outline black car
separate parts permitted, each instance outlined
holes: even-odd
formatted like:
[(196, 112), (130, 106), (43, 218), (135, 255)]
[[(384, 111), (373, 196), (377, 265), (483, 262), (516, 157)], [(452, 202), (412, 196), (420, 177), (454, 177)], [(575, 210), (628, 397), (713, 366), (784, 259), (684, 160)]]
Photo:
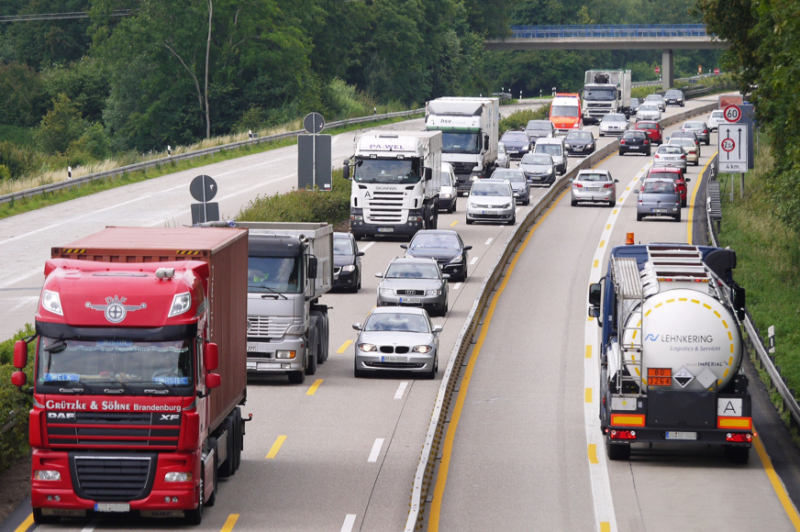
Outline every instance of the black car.
[(432, 258), (437, 262), (443, 274), (450, 274), (450, 280), (457, 281), (465, 281), (468, 275), (468, 252), (473, 246), (465, 246), (458, 233), (452, 230), (422, 230), (417, 232), (408, 245), (401, 245), (401, 248), (406, 249), (405, 258)]
[(633, 130), (635, 131), (626, 131), (623, 135), (619, 145), (619, 155), (621, 156), (631, 152), (636, 153), (643, 153), (648, 156), (651, 155), (651, 143), (648, 137), (644, 131)]
[(630, 103), (629, 112), (629, 116), (631, 116), (635, 115), (639, 107), (643, 102), (643, 100), (638, 98), (631, 98)]
[(565, 138), (565, 148), (568, 155), (588, 155), (594, 152), (596, 148), (596, 143), (592, 132), (588, 130), (570, 131)]
[(685, 98), (683, 92), (680, 90), (675, 89), (671, 89), (666, 91), (664, 95), (664, 99), (667, 105), (675, 105), (683, 107), (685, 103)]
[(365, 252), (359, 251), (354, 236), (350, 233), (343, 233), (335, 232), (333, 241), (334, 247), (334, 289), (345, 289), (356, 293), (361, 287), (361, 258)]
[(539, 138), (556, 137), (556, 131), (553, 123), (549, 120), (530, 120), (525, 128), (525, 132), (533, 145)]

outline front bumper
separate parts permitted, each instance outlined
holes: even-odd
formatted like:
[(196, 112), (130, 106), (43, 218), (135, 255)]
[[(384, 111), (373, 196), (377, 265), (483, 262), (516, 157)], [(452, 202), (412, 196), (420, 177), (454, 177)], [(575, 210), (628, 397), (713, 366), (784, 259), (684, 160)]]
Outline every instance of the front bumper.
[(535, 175), (531, 174), (525, 174), (530, 186), (531, 185), (540, 185), (544, 184), (553, 183), (556, 179), (554, 174)]
[(354, 288), (358, 283), (357, 269), (349, 272), (341, 270), (338, 274), (334, 272), (334, 279), (333, 288)]
[(593, 144), (591, 147), (583, 146), (576, 146), (566, 145), (566, 153), (569, 155), (582, 155), (586, 154), (587, 155), (592, 153), (596, 150)]
[(520, 202), (520, 203), (530, 199), (530, 194), (525, 192), (526, 191), (515, 191), (514, 190), (513, 195), (515, 202)]
[[(301, 337), (293, 337), (275, 341), (269, 341), (263, 338), (247, 337), (247, 373), (282, 373), (303, 370), (303, 362), (305, 354), (305, 343)], [(285, 351), (295, 351), (295, 357), (291, 359), (279, 359), (275, 357), (278, 350)]]
[(392, 225), (386, 224), (372, 224), (362, 221), (351, 220), (350, 228), (350, 232), (357, 237), (372, 236), (400, 236), (409, 237), (415, 235), (422, 227), (422, 222), (408, 222), (405, 224)]
[(453, 196), (448, 198), (441, 196), (440, 195), (438, 203), (438, 209), (441, 211), (445, 210), (449, 210), (453, 205), (456, 202), (457, 196)]
[(446, 298), (446, 290), (442, 290), (442, 294), (433, 296), (404, 296), (382, 294), (379, 292), (377, 300), (377, 306), (407, 306), (438, 310), (440, 311), (444, 309)]
[(467, 208), (466, 218), (471, 221), (509, 221), (515, 217), (515, 208), (513, 204), (510, 208), (500, 209)]
[(430, 373), (435, 361), (435, 350), (425, 354), (411, 353), (403, 355), (387, 355), (380, 353), (365, 353), (356, 347), (355, 362), (356, 368), (363, 371), (384, 372), (413, 372)]
[[(679, 206), (665, 206), (661, 205), (644, 203), (644, 204), (637, 204), (637, 213), (642, 216), (667, 217), (673, 217), (681, 213)], [(656, 212), (658, 211), (665, 211), (663, 212)]]

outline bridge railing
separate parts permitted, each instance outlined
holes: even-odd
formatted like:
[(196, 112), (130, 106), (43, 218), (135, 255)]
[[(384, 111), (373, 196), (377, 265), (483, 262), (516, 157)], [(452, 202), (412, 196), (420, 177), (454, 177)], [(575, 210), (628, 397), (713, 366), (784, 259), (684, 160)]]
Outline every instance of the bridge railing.
[(511, 38), (646, 38), (693, 37), (709, 37), (705, 24), (685, 24), (683, 25), (571, 25), (549, 26), (545, 25), (539, 26), (511, 26)]

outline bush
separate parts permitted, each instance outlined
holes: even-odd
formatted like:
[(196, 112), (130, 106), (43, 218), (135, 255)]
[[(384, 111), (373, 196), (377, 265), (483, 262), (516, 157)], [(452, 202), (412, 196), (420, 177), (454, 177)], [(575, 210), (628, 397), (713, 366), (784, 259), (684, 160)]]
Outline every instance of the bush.
[[(11, 384), (11, 374), (16, 370), (11, 363), (13, 359), (14, 344), (17, 340), (34, 334), (33, 327), (29, 324), (10, 339), (0, 343), (0, 430), (9, 422), (15, 421), (14, 426), (5, 432), (0, 433), (0, 471), (4, 471), (15, 462), (29, 453), (28, 426), (28, 413), (32, 405), (32, 399), (30, 395), (24, 394)], [(28, 364), (25, 371), (28, 376), (28, 382), (33, 383), (34, 343), (30, 343), (29, 348)]]
[(519, 130), (524, 129), (530, 120), (537, 120), (546, 119), (549, 117), (550, 105), (548, 104), (542, 106), (535, 110), (531, 110), (529, 109), (517, 111), (507, 117), (502, 119), (499, 124), (499, 133), (501, 137), (506, 132), (510, 130)]
[(33, 171), (39, 166), (39, 157), (33, 149), (28, 147), (20, 147), (9, 141), (0, 141), (0, 165), (7, 167), (12, 178), (16, 178)]
[(69, 145), (69, 150), (70, 155), (79, 154), (84, 154), (95, 160), (101, 160), (110, 156), (112, 151), (111, 141), (106, 132), (102, 124), (96, 123), (88, 127), (80, 138)]
[(54, 107), (42, 119), (35, 134), (38, 145), (48, 154), (62, 154), (66, 153), (71, 143), (79, 139), (87, 127), (76, 105), (64, 94), (61, 94), (53, 101)]

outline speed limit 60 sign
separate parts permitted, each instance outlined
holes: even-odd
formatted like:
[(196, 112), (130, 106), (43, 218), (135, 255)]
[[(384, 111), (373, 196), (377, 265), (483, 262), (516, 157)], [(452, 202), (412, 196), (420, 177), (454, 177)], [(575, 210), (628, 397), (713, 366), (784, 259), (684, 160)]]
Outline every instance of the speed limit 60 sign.
[(739, 122), (742, 116), (742, 112), (740, 107), (732, 104), (725, 107), (723, 111), (724, 117), (726, 121), (730, 123), (734, 123)]

